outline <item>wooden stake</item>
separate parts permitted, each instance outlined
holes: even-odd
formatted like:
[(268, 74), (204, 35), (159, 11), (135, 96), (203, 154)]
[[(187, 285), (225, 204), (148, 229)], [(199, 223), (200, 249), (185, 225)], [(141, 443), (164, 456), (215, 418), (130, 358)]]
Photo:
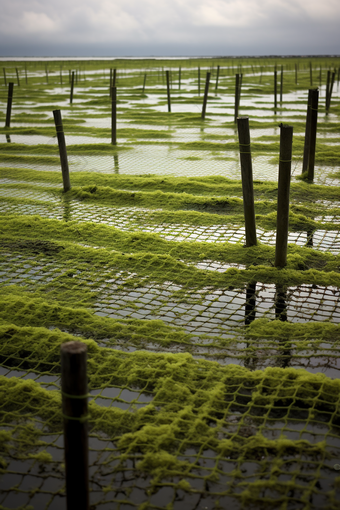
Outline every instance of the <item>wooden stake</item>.
[(170, 75), (169, 70), (166, 70), (166, 74), (167, 90), (167, 96), (168, 108), (168, 112), (171, 112), (171, 105), (170, 88)]
[(312, 62), (309, 63), (310, 71), (310, 85), (312, 88), (313, 84), (313, 80), (312, 67)]
[(62, 118), (60, 110), (54, 110), (53, 112), (58, 142), (60, 158), (62, 174), (64, 190), (66, 193), (71, 187), (69, 173), (69, 169), (64, 132), (63, 129)]
[(15, 69), (16, 69), (17, 82), (18, 86), (20, 86), (19, 73), (17, 66)]
[(220, 67), (218, 64), (217, 69), (216, 80), (215, 87), (215, 91), (217, 91), (218, 87), (219, 75), (220, 71)]
[(249, 325), (251, 322), (255, 320), (256, 316), (256, 282), (252, 282), (247, 285), (246, 290), (245, 316), (245, 325)]
[(145, 92), (145, 88), (147, 76), (146, 72), (144, 75), (143, 88), (143, 94)]
[(318, 108), (319, 90), (313, 88), (311, 96), (310, 108), (311, 112), (310, 117), (310, 142), (309, 146), (308, 167), (307, 172), (308, 170), (308, 180), (313, 181), (314, 179), (315, 154), (316, 150), (317, 123), (318, 113)]
[(303, 158), (302, 173), (306, 172), (308, 168), (308, 164), (310, 145), (310, 134), (311, 112), (311, 101), (312, 89), (309, 89), (308, 93), (307, 108), (306, 121), (305, 132), (304, 153)]
[(61, 376), (62, 398), (62, 409), (64, 421), (64, 440), (66, 483), (66, 504), (67, 510), (89, 510), (88, 436), (88, 396), (86, 366), (87, 358), (87, 346), (80, 342), (73, 341), (62, 344), (61, 349)]
[(326, 97), (325, 102), (326, 102), (325, 106), (326, 108), (326, 112), (328, 111), (329, 107), (329, 100), (330, 82), (330, 70), (328, 70), (327, 73), (326, 94)]
[(12, 104), (13, 96), (14, 83), (13, 82), (9, 82), (8, 87), (8, 94), (7, 105), (6, 118), (5, 127), (10, 127), (11, 117)]
[(239, 106), (240, 85), (240, 76), (241, 75), (237, 74), (235, 76), (235, 98), (234, 117), (234, 123), (238, 122), (237, 121)]
[(291, 172), (293, 126), (291, 126), (280, 124), (280, 158), (279, 167), (278, 190), (277, 217), (276, 247), (275, 256), (275, 267), (284, 267), (287, 262), (288, 229), (289, 225), (289, 199)]
[(4, 79), (4, 83), (7, 88), (6, 70), (7, 69), (3, 68)]
[(70, 98), (70, 104), (72, 104), (73, 100), (74, 83), (75, 74), (73, 70), (72, 73), (71, 83)]
[(198, 95), (200, 95), (200, 67), (198, 67)]
[(179, 91), (181, 88), (181, 67), (179, 67)]
[(280, 84), (280, 103), (282, 103), (283, 97), (283, 65), (281, 65), (281, 69)]
[(275, 68), (274, 75), (274, 114), (276, 114), (277, 106), (277, 71)]
[(202, 110), (201, 119), (204, 120), (205, 118), (206, 109), (208, 97), (209, 87), (211, 73), (207, 71), (206, 76), (205, 90), (204, 94)]
[(254, 246), (257, 244), (255, 214), (254, 200), (253, 181), (252, 164), (250, 143), (249, 120), (249, 116), (237, 117), (238, 132), (240, 151), (241, 175), (242, 179), (243, 201), (245, 222), (246, 242), (246, 247)]
[(112, 102), (111, 115), (111, 141), (112, 145), (116, 145), (117, 139), (117, 90), (116, 86), (115, 86), (111, 88), (111, 98)]

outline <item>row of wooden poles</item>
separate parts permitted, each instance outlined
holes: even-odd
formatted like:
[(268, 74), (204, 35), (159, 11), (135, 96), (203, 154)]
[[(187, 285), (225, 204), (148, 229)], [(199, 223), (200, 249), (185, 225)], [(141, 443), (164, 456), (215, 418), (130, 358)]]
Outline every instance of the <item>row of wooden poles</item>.
[[(86, 369), (87, 346), (79, 342), (67, 342), (61, 346), (61, 380), (65, 465), (67, 510), (89, 510), (89, 479), (88, 456), (88, 395)], [(291, 173), (293, 126), (280, 124), (280, 149), (277, 216), (277, 226), (275, 260), (275, 266), (282, 267), (286, 266), (288, 238), (289, 212), (289, 197)], [(238, 117), (237, 122), (239, 139), (243, 196), (246, 231), (246, 247), (257, 245), (253, 184), (249, 122), (249, 117)], [(62, 119), (58, 109), (54, 114), (56, 125), (60, 128)], [(60, 143), (62, 130), (57, 129), (59, 143)]]
[[(336, 72), (328, 70), (327, 75), (325, 103), (326, 113), (330, 108), (332, 94), (335, 80)], [(235, 91), (234, 114), (234, 124), (238, 116), (240, 102), (243, 74), (239, 73), (235, 75)], [(206, 77), (201, 117), (204, 121), (205, 118), (211, 76), (211, 72), (207, 71)], [(168, 112), (171, 113), (171, 72), (166, 69), (167, 98)], [(74, 90), (74, 86), (77, 81), (77, 74), (73, 71), (69, 71), (70, 87), (70, 104), (73, 104)], [(275, 67), (274, 74), (274, 112), (275, 114), (278, 106), (278, 86), (277, 71)], [(110, 68), (110, 95), (112, 98), (112, 87), (116, 88), (117, 70)], [(10, 103), (10, 109), (12, 103), (14, 83), (10, 81), (8, 91), (8, 104)], [(280, 103), (282, 103), (283, 95), (283, 66), (281, 66), (280, 91)], [(217, 89), (219, 76), (220, 66), (217, 66), (217, 71), (215, 87), (215, 92)], [(6, 118), (6, 127), (10, 127), (10, 112), (8, 116), (8, 105)], [(142, 90), (144, 94), (147, 76), (145, 73)], [(200, 92), (200, 68), (198, 68), (198, 87)], [(310, 66), (311, 79), (312, 84), (312, 69)], [(181, 74), (179, 70), (179, 82), (180, 84)], [(339, 81), (340, 68), (339, 67), (338, 78)], [(18, 76), (18, 85), (20, 83)]]

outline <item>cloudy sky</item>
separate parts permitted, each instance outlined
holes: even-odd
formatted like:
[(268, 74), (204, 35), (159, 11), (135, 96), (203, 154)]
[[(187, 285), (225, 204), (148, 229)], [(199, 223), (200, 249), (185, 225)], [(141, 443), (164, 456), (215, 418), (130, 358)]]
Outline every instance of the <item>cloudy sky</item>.
[(0, 0), (1, 15), (0, 22), (0, 56), (140, 56), (261, 55), (285, 55), (340, 54), (340, 0)]

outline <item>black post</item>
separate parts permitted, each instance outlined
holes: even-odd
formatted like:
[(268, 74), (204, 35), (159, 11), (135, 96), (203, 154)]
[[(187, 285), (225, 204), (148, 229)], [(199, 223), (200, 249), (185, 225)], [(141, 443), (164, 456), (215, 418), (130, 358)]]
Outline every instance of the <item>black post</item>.
[(308, 165), (309, 152), (310, 144), (310, 132), (311, 110), (311, 101), (312, 89), (309, 89), (308, 94), (306, 119), (305, 134), (304, 151), (302, 169), (302, 173), (305, 173), (307, 171)]
[(116, 145), (117, 137), (117, 127), (116, 129), (117, 123), (117, 90), (116, 86), (115, 86), (111, 88), (111, 98), (112, 102), (111, 117), (111, 141), (112, 145)]
[(310, 86), (313, 86), (313, 80), (312, 67), (312, 63), (310, 60)]
[(234, 118), (234, 123), (238, 122), (237, 121), (239, 107), (239, 103), (240, 85), (240, 76), (241, 75), (237, 74), (235, 76), (235, 99)]
[(316, 148), (317, 124), (318, 112), (318, 106), (319, 90), (314, 88), (311, 95), (311, 104), (310, 111), (311, 109), (310, 128), (310, 141), (308, 163), (308, 179), (313, 182), (314, 179), (315, 154)]
[(200, 95), (200, 67), (198, 67), (198, 95)]
[(10, 127), (11, 117), (12, 104), (13, 96), (14, 83), (13, 82), (9, 82), (8, 87), (8, 98), (7, 103), (6, 120), (5, 127)]
[(87, 346), (80, 342), (73, 341), (62, 344), (61, 349), (61, 376), (62, 398), (62, 409), (64, 425), (64, 440), (66, 483), (66, 504), (67, 510), (89, 510), (89, 475), (88, 462), (88, 397), (86, 368), (87, 356)]
[(215, 87), (216, 92), (218, 88), (219, 75), (220, 71), (220, 67), (218, 64), (217, 69), (216, 80)]
[(330, 70), (328, 70), (327, 73), (326, 93), (326, 100), (325, 98), (326, 105), (325, 103), (326, 108), (326, 112), (328, 111), (329, 107), (330, 100), (329, 100), (330, 82)]
[(328, 111), (330, 108), (332, 94), (335, 78), (335, 72), (332, 72), (331, 75), (330, 84), (328, 100)]
[(117, 85), (117, 70), (118, 69), (114, 68), (113, 73), (113, 87), (116, 87)]
[(58, 142), (60, 158), (62, 174), (64, 190), (66, 193), (71, 187), (69, 173), (68, 161), (66, 147), (65, 138), (64, 134), (61, 114), (60, 110), (54, 110), (53, 112)]
[(276, 115), (277, 105), (277, 71), (275, 68), (274, 75), (274, 112)]
[(20, 85), (19, 74), (17, 66), (15, 69), (16, 69), (17, 83), (19, 87)]
[(166, 70), (166, 74), (167, 90), (167, 96), (168, 108), (168, 112), (171, 112), (171, 105), (170, 88), (170, 75), (169, 70)]
[(210, 77), (211, 73), (207, 71), (206, 75), (206, 79), (204, 96), (201, 117), (203, 121), (205, 118), (206, 109), (208, 96), (209, 89)]
[(72, 71), (71, 85), (70, 98), (70, 104), (72, 104), (73, 100), (74, 83), (74, 79), (75, 75), (74, 71)]
[(282, 103), (283, 97), (283, 65), (281, 65), (281, 69), (280, 84), (280, 103)]
[(291, 172), (293, 126), (291, 126), (280, 124), (280, 158), (279, 167), (278, 190), (277, 217), (276, 247), (275, 256), (275, 267), (285, 267), (287, 260), (288, 230), (289, 224), (289, 199)]
[(241, 174), (242, 178), (243, 201), (245, 222), (246, 242), (246, 247), (257, 245), (255, 214), (254, 200), (253, 181), (252, 164), (250, 143), (249, 116), (237, 117), (238, 132), (240, 151)]
[(5, 86), (7, 87), (6, 71), (6, 70), (7, 69), (3, 68), (4, 80)]
[(143, 94), (145, 92), (145, 88), (147, 76), (146, 72), (144, 75), (143, 88)]

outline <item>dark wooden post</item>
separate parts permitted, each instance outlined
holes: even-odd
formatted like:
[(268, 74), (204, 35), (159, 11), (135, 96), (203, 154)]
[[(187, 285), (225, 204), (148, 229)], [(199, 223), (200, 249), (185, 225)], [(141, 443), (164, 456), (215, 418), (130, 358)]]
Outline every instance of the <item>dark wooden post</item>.
[(310, 141), (309, 145), (308, 166), (307, 170), (308, 172), (308, 180), (313, 181), (314, 179), (315, 154), (316, 148), (317, 125), (318, 111), (318, 106), (319, 90), (314, 88), (311, 92), (310, 112)]
[(312, 68), (312, 64), (311, 60), (309, 65), (310, 69), (310, 86), (313, 86), (313, 79)]
[(198, 95), (200, 95), (200, 67), (198, 67)]
[(277, 105), (277, 71), (275, 68), (274, 75), (274, 112), (276, 115)]
[(205, 90), (204, 94), (203, 103), (202, 109), (201, 118), (203, 121), (205, 118), (206, 109), (208, 97), (209, 87), (211, 73), (207, 71), (206, 76)]
[(220, 72), (220, 67), (218, 64), (217, 69), (216, 80), (215, 87), (215, 91), (219, 90), (218, 89), (219, 74)]
[(111, 67), (110, 70), (110, 83), (109, 87), (110, 95), (111, 96), (112, 89), (113, 83), (113, 71)]
[(111, 114), (111, 141), (112, 145), (116, 145), (117, 137), (117, 90), (116, 86), (115, 86), (111, 88), (111, 99), (112, 103)]
[(7, 88), (6, 70), (7, 69), (3, 68), (4, 79), (4, 83)]
[(168, 112), (171, 112), (171, 105), (170, 88), (170, 75), (169, 70), (166, 70), (166, 74), (167, 90), (167, 96), (168, 108)]
[(113, 73), (113, 87), (116, 87), (117, 85), (117, 70), (118, 69), (114, 68)]
[(238, 132), (240, 151), (241, 174), (242, 178), (243, 201), (245, 222), (246, 242), (247, 247), (257, 245), (255, 214), (254, 200), (253, 181), (252, 164), (250, 143), (249, 120), (249, 116), (237, 117)]
[(322, 67), (320, 64), (319, 79), (319, 85), (321, 88), (322, 82)]
[(275, 267), (285, 267), (287, 260), (288, 230), (289, 224), (289, 199), (291, 172), (293, 126), (291, 126), (280, 124), (280, 159), (279, 166), (278, 189), (277, 218), (276, 246), (275, 257)]
[(6, 118), (5, 127), (10, 127), (11, 117), (12, 104), (13, 96), (14, 83), (13, 82), (9, 82), (8, 87), (8, 94), (7, 105)]
[(328, 111), (329, 107), (329, 100), (330, 82), (330, 70), (328, 70), (327, 73), (326, 94), (326, 98), (325, 99), (326, 105), (325, 103), (326, 108), (326, 112)]
[(145, 88), (147, 76), (146, 72), (144, 75), (143, 88), (143, 94), (145, 92)]
[(58, 142), (60, 158), (62, 174), (64, 190), (66, 193), (71, 187), (69, 173), (68, 161), (66, 147), (65, 138), (64, 134), (61, 114), (60, 110), (54, 110), (53, 112)]
[(283, 65), (281, 65), (281, 69), (280, 82), (280, 103), (282, 103), (283, 97)]
[(237, 121), (239, 107), (239, 103), (240, 85), (240, 76), (241, 75), (237, 74), (235, 76), (235, 99), (234, 118), (234, 123), (238, 122)]
[(331, 100), (332, 94), (335, 78), (335, 72), (332, 72), (331, 75), (330, 84), (328, 100), (328, 109), (329, 111)]
[(19, 73), (17, 66), (15, 69), (16, 69), (17, 82), (18, 86), (20, 86)]
[(255, 320), (256, 316), (256, 282), (251, 282), (247, 285), (246, 290), (245, 315), (245, 325), (247, 325), (251, 324), (251, 322)]
[(179, 91), (181, 88), (181, 67), (179, 67)]
[(61, 349), (61, 378), (62, 400), (62, 408), (64, 427), (64, 445), (66, 480), (66, 504), (67, 510), (89, 510), (89, 495), (88, 440), (88, 396), (86, 366), (87, 358), (87, 346), (80, 342), (73, 341), (62, 344)]
[(70, 96), (70, 104), (72, 104), (73, 100), (74, 83), (74, 79), (75, 75), (74, 71), (72, 71), (71, 85)]
[(310, 132), (311, 110), (311, 99), (312, 89), (309, 89), (308, 94), (306, 119), (305, 134), (304, 151), (302, 169), (302, 173), (306, 173), (308, 166), (309, 151), (310, 143)]

